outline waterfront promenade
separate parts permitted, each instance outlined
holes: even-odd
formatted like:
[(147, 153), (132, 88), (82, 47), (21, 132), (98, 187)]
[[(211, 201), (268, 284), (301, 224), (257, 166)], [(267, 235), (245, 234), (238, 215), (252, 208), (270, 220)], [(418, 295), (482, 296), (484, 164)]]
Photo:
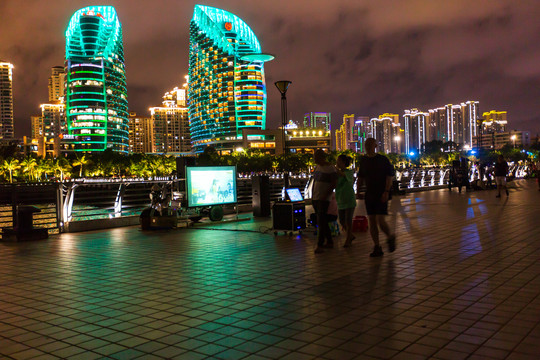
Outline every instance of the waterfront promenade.
[(310, 230), (302, 236), (274, 236), (272, 232), (262, 233), (272, 224), (268, 219), (205, 225), (195, 228), (143, 233), (135, 227), (53, 236), (47, 241), (18, 244), (0, 243), (0, 358), (29, 359), (71, 358), (76, 359), (197, 359), (201, 358), (234, 359), (537, 359), (540, 351), (540, 194), (533, 179), (510, 182), (510, 197), (496, 200), (494, 190), (463, 193), (435, 190), (394, 197), (388, 222), (397, 228), (398, 246), (395, 253), (387, 253), (381, 258), (368, 258), (372, 247), (368, 233), (357, 233), (352, 248), (337, 247), (322, 254), (312, 253), (317, 241)]

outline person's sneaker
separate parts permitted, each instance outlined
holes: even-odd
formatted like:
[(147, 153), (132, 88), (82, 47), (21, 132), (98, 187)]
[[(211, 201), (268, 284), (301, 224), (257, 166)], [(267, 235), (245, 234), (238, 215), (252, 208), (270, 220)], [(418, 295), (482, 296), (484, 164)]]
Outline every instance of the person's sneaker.
[(395, 235), (391, 235), (387, 240), (388, 249), (390, 253), (394, 252), (396, 248), (396, 237)]
[(379, 257), (383, 255), (384, 253), (381, 246), (374, 246), (373, 252), (370, 255), (370, 257)]
[(335, 246), (334, 245), (333, 243), (327, 243), (321, 246), (324, 248), (331, 249)]
[(324, 253), (324, 249), (321, 247), (317, 247), (314, 252), (315, 254)]
[(507, 189), (506, 191), (506, 195), (508, 196), (509, 195), (509, 191)]

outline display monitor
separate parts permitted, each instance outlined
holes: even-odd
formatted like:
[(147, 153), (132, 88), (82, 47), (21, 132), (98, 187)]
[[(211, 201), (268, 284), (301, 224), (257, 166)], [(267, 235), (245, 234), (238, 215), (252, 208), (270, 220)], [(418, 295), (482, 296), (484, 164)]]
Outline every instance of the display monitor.
[(297, 188), (287, 188), (286, 190), (288, 199), (292, 202), (303, 201), (303, 198), (299, 189)]
[(186, 167), (186, 182), (188, 205), (189, 207), (208, 206), (213, 205), (232, 204), (237, 202), (236, 173), (236, 166), (210, 166), (208, 167)]

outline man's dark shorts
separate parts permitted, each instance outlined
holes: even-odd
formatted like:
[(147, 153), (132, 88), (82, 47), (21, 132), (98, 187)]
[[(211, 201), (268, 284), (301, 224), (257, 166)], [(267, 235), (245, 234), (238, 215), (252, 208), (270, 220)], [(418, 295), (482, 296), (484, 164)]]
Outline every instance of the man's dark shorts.
[(381, 202), (381, 200), (380, 196), (378, 197), (370, 197), (366, 196), (365, 200), (365, 204), (366, 210), (368, 215), (388, 215), (388, 202)]

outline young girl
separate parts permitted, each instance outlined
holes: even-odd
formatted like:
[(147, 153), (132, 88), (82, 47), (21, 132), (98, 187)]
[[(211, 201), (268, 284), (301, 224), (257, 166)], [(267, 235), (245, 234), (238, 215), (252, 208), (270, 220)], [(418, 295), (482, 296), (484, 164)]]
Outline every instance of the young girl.
[(346, 240), (343, 247), (349, 247), (354, 237), (352, 233), (352, 224), (353, 216), (356, 205), (356, 198), (353, 183), (354, 185), (353, 171), (347, 167), (349, 167), (352, 159), (344, 154), (337, 157), (336, 167), (338, 175), (338, 179), (335, 191), (338, 208), (339, 220), (341, 225), (346, 233)]

